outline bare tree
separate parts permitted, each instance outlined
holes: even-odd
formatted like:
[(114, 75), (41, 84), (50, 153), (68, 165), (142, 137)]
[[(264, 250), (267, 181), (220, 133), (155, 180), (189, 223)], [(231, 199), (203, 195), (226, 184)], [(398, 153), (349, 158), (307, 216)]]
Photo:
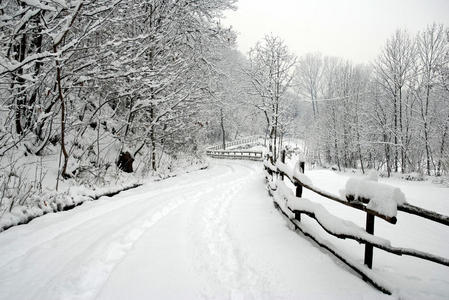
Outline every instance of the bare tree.
[(299, 59), (298, 64), (296, 68), (295, 86), (298, 93), (299, 94), (308, 98), (309, 98), (312, 104), (312, 108), (314, 117), (315, 119), (319, 114), (318, 102), (316, 100), (319, 98), (320, 82), (322, 76), (323, 68), (323, 60), (320, 53), (310, 53), (303, 56)]
[(432, 101), (432, 94), (437, 86), (439, 79), (439, 73), (444, 63), (447, 47), (447, 43), (443, 25), (439, 25), (433, 24), (424, 31), (419, 33), (417, 37), (417, 43), (419, 67), (419, 85), (416, 94), (420, 104), (420, 113), (422, 120), (423, 131), (426, 156), (426, 166), (427, 174), (431, 175), (431, 169), (432, 153), (430, 141), (435, 109), (435, 101)]
[(410, 93), (410, 84), (414, 77), (414, 66), (416, 54), (414, 42), (407, 32), (399, 29), (387, 42), (382, 52), (375, 63), (376, 77), (383, 88), (384, 92), (389, 96), (393, 106), (392, 110), (393, 122), (393, 136), (395, 148), (394, 161), (394, 167), (396, 172), (398, 171), (399, 153), (400, 151), (401, 172), (405, 172), (406, 166), (406, 152), (404, 146), (405, 142), (404, 129), (404, 107), (407, 107), (407, 93)]
[(267, 35), (262, 41), (257, 43), (255, 47), (251, 49), (249, 53), (250, 65), (248, 72), (250, 76), (253, 88), (260, 97), (261, 103), (257, 106), (264, 112), (270, 131), (270, 137), (274, 155), (277, 156), (277, 141), (279, 137), (279, 132), (280, 122), (284, 121), (279, 117), (283, 106), (284, 97), (291, 86), (294, 75), (294, 69), (296, 62), (296, 57), (290, 52), (282, 39), (276, 36), (271, 35)]

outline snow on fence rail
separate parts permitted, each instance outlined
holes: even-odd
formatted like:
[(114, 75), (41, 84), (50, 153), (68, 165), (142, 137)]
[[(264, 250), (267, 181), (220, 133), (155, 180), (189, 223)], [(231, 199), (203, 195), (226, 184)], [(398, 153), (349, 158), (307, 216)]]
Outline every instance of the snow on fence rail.
[[(397, 247), (392, 247), (389, 240), (374, 236), (374, 224), (375, 216), (393, 224), (397, 223), (396, 210), (386, 210), (381, 207), (370, 205), (370, 200), (365, 196), (370, 195), (370, 191), (361, 191), (357, 196), (352, 189), (348, 190), (344, 199), (326, 192), (313, 185), (309, 179), (304, 175), (304, 162), (299, 162), (294, 171), (285, 166), (285, 149), (281, 153), (281, 161), (274, 163), (270, 151), (263, 163), (266, 174), (268, 193), (273, 197), (275, 205), (288, 220), (292, 223), (295, 228), (313, 240), (319, 245), (326, 249), (360, 275), (365, 280), (384, 293), (392, 295), (395, 288), (371, 270), (373, 258), (373, 247), (398, 255), (408, 255), (443, 265), (449, 266), (449, 259), (414, 249)], [(332, 244), (315, 235), (301, 224), (301, 214), (311, 217), (329, 234), (341, 239), (350, 239), (365, 244), (365, 250), (364, 265), (352, 260), (344, 255)], [(303, 187), (312, 191), (326, 198), (361, 211), (366, 212), (366, 230), (355, 224), (332, 215), (321, 205), (304, 198), (301, 199)], [(390, 187), (384, 189), (383, 197), (388, 197), (388, 191), (396, 196), (399, 200), (394, 199), (397, 210), (416, 215), (423, 218), (449, 226), (449, 217), (413, 205), (407, 204), (398, 191)], [(295, 193), (283, 183), (284, 177), (288, 178), (296, 188)], [(371, 181), (371, 185), (380, 185), (376, 187), (381, 188), (380, 184)], [(369, 185), (360, 184), (368, 190)], [(276, 181), (274, 175), (278, 175)], [(352, 183), (358, 184), (356, 180)], [(363, 197), (358, 196), (362, 193)]]
[[(216, 146), (209, 147), (206, 151), (206, 155), (214, 158), (227, 159), (235, 159), (256, 160), (263, 160), (263, 154), (261, 151), (241, 150), (223, 150), (223, 145), (214, 145)], [(259, 143), (261, 139), (260, 137), (250, 137), (244, 139), (236, 140), (232, 142), (226, 144), (226, 148), (235, 146), (244, 145), (254, 145)]]

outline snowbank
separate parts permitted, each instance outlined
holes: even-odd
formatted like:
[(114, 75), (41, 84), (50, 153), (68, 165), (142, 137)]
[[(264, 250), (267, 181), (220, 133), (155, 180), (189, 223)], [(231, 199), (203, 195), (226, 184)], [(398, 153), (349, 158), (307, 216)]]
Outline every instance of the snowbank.
[(34, 201), (30, 201), (32, 206), (16, 206), (9, 212), (5, 212), (0, 218), (0, 232), (16, 225), (25, 224), (35, 218), (49, 213), (67, 210), (77, 206), (87, 201), (92, 201), (104, 196), (112, 196), (122, 191), (137, 187), (142, 184), (136, 181), (136, 182), (124, 185), (118, 185), (109, 187), (105, 187), (95, 190), (88, 189), (82, 186), (76, 187), (64, 193), (51, 192), (33, 196)]
[[(38, 195), (32, 195), (26, 205), (19, 205), (12, 208), (10, 212), (3, 213), (0, 217), (0, 232), (14, 226), (27, 223), (37, 217), (50, 213), (68, 210), (84, 203), (84, 202), (96, 200), (104, 196), (111, 197), (123, 191), (138, 187), (142, 185), (143, 180), (131, 176), (122, 178), (121, 182), (109, 186), (92, 188), (93, 189), (81, 185), (73, 187), (66, 191), (58, 193), (57, 191), (44, 192)], [(176, 176), (182, 173), (186, 173), (207, 168), (207, 164), (203, 163), (194, 165), (185, 166), (183, 170), (179, 169), (167, 174), (158, 174), (158, 176), (151, 179), (157, 181)]]

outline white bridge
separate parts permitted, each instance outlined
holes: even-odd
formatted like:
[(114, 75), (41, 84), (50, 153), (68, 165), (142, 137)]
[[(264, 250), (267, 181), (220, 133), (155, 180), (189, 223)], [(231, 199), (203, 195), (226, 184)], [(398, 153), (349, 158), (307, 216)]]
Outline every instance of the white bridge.
[(263, 159), (263, 151), (246, 150), (232, 149), (238, 147), (248, 145), (255, 145), (259, 144), (263, 142), (263, 138), (256, 136), (255, 136), (237, 140), (225, 144), (225, 149), (223, 149), (223, 145), (216, 145), (209, 147), (206, 151), (206, 155), (213, 157), (211, 158), (226, 159), (251, 160), (255, 160), (259, 161)]

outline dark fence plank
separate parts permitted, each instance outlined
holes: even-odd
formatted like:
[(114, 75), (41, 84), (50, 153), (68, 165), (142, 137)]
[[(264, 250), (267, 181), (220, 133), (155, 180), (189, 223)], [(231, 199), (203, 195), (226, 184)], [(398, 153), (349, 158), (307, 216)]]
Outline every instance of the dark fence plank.
[[(373, 257), (373, 245), (371, 244), (366, 243), (365, 246), (365, 251), (364, 264), (368, 266), (368, 268), (372, 269)], [(366, 217), (366, 232), (370, 234), (374, 235), (374, 226), (375, 216), (371, 214), (367, 214)]]

